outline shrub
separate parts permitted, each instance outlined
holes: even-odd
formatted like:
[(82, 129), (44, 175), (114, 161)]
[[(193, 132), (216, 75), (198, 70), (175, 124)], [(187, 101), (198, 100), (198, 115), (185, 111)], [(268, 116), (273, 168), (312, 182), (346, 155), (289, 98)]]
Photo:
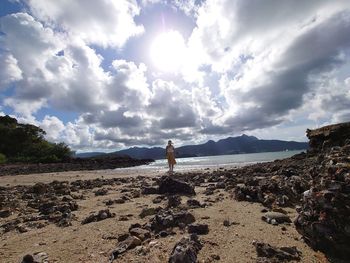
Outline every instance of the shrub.
[(0, 164), (3, 164), (7, 162), (7, 159), (5, 155), (1, 153), (0, 154)]

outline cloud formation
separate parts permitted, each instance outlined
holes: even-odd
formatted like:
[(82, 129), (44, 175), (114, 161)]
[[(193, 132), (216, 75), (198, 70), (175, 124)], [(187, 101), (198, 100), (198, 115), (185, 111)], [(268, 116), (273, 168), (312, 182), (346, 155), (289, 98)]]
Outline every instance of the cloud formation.
[[(3, 63), (0, 68), (0, 89), (3, 94), (2, 106), (11, 109), (12, 113), (22, 120), (40, 125), (48, 132), (47, 138), (54, 141), (63, 140), (77, 150), (102, 149), (115, 149), (135, 145), (160, 145), (171, 137), (176, 143), (193, 142), (246, 132), (254, 133), (258, 131), (265, 136), (277, 133), (279, 126), (285, 139), (299, 137), (285, 132), (295, 121), (295, 127), (314, 126), (318, 124), (350, 120), (350, 62), (350, 4), (347, 0), (328, 1), (324, 0), (296, 1), (289, 0), (277, 1), (212, 0), (204, 1), (97, 1), (59, 1), (27, 0), (22, 2), (24, 11), (0, 17), (0, 58)], [(133, 51), (127, 48), (130, 42), (142, 46), (146, 43), (139, 41), (140, 35), (154, 36), (155, 32), (148, 32), (147, 22), (139, 23), (137, 18), (149, 15), (145, 10), (150, 5), (186, 13), (194, 22), (192, 32), (185, 41), (183, 67), (176, 72), (160, 73), (153, 68), (150, 61), (133, 61), (128, 58)], [(71, 112), (77, 115), (76, 119), (60, 119), (54, 111)], [(38, 113), (44, 109), (50, 113), (40, 119)]]

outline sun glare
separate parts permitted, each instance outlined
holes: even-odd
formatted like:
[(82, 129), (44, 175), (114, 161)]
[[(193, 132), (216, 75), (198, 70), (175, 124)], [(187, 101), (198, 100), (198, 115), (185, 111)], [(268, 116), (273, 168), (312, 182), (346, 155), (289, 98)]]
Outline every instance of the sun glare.
[(180, 68), (183, 63), (185, 52), (185, 45), (184, 40), (181, 34), (177, 31), (169, 31), (161, 34), (156, 37), (153, 42), (151, 46), (150, 54), (152, 61), (157, 68), (161, 71), (168, 72), (177, 72)]

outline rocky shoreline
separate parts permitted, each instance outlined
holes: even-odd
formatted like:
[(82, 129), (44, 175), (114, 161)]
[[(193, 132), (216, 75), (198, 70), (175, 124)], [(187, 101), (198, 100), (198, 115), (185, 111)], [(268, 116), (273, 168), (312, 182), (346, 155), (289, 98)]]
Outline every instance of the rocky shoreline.
[(130, 157), (124, 156), (126, 157), (114, 157), (92, 158), (73, 158), (63, 163), (54, 163), (20, 164), (0, 164), (0, 176), (25, 174), (42, 173), (62, 172), (67, 171), (74, 171), (95, 170), (112, 169), (145, 165), (150, 163), (154, 161), (153, 159), (135, 159)]
[[(326, 258), (332, 258), (332, 262), (348, 262), (350, 240), (350, 150), (349, 123), (307, 132), (311, 148), (309, 152), (296, 155), (291, 158), (234, 169), (220, 169), (215, 171), (178, 173), (171, 176), (151, 177), (143, 176), (116, 178), (101, 178), (88, 180), (56, 181), (27, 186), (23, 185), (0, 187), (0, 228), (2, 232), (1, 247), (16, 249), (11, 262), (24, 262), (157, 262), (185, 263), (204, 262), (329, 262)], [(84, 237), (81, 242), (88, 242), (93, 249), (101, 252), (97, 255), (87, 245), (83, 250), (72, 242), (69, 249), (63, 242), (61, 250), (66, 249), (65, 256), (54, 251), (59, 241), (50, 237), (58, 231), (75, 240)], [(21, 250), (14, 240), (22, 240), (21, 235), (35, 239), (39, 232), (44, 241), (43, 251), (34, 251), (36, 246), (28, 244)], [(6, 249), (0, 249), (0, 255), (5, 258), (11, 258)], [(52, 231), (48, 237), (45, 230)], [(84, 235), (85, 231), (96, 233)]]

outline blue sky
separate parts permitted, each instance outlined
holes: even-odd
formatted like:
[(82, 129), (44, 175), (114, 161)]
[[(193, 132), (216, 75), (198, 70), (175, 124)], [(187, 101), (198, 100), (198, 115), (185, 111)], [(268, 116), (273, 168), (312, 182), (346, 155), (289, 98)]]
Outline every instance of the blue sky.
[(24, 122), (41, 126), (46, 131), (48, 140), (65, 142), (77, 151), (100, 150), (111, 151), (133, 146), (151, 146), (162, 145), (170, 138), (178, 145), (203, 142), (246, 133), (261, 138), (305, 141), (305, 130), (327, 124), (350, 120), (350, 66), (349, 59), (350, 35), (350, 2), (345, 0), (328, 1), (324, 0), (297, 1), (289, 0), (282, 1), (272, 0), (261, 1), (227, 0), (220, 1), (113, 0), (108, 1), (78, 0), (67, 1), (29, 0), (6, 0), (0, 2), (0, 57), (3, 62), (0, 68), (0, 114), (9, 114)]

